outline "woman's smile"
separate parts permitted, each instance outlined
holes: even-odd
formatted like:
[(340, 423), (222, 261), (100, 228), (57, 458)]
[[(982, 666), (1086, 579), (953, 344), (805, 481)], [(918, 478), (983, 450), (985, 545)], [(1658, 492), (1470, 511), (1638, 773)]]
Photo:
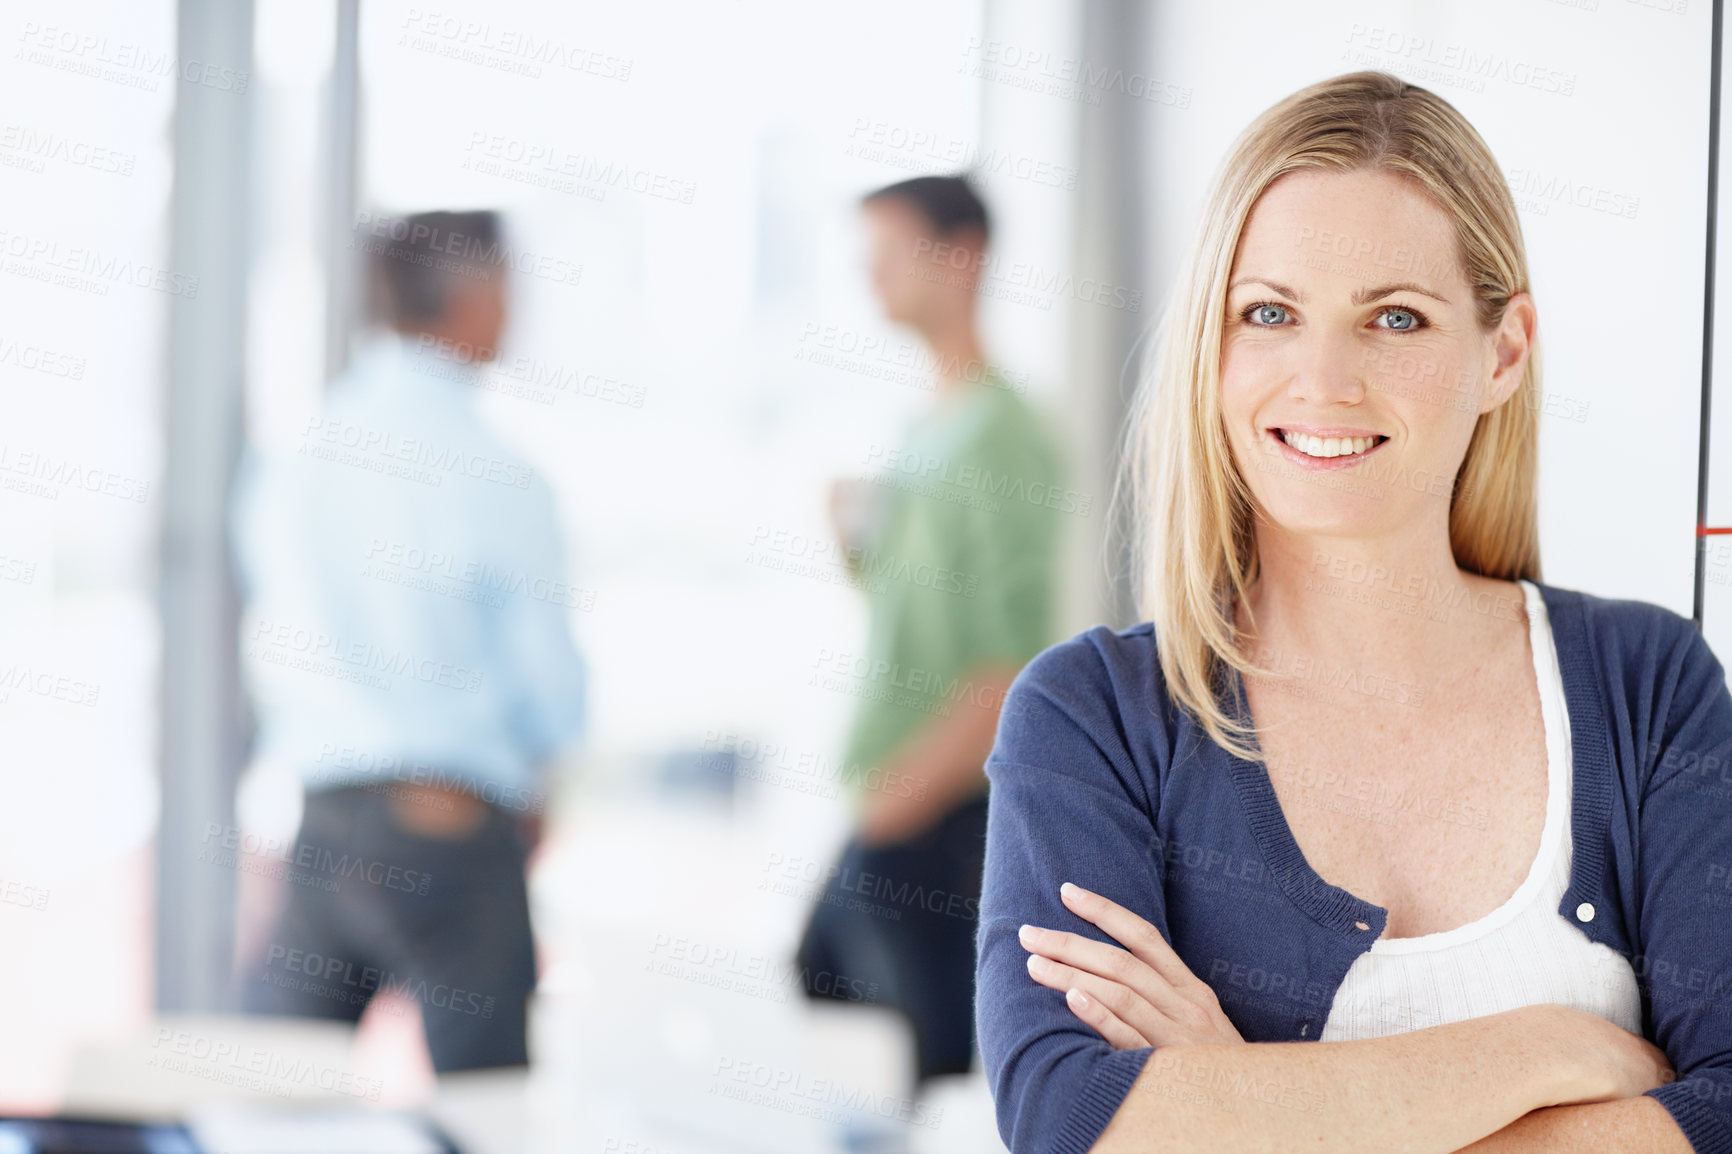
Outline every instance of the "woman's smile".
[(1303, 468), (1318, 470), (1350, 468), (1373, 453), (1389, 440), (1388, 436), (1368, 430), (1336, 427), (1321, 428), (1299, 425), (1266, 428), (1263, 435), (1274, 453)]

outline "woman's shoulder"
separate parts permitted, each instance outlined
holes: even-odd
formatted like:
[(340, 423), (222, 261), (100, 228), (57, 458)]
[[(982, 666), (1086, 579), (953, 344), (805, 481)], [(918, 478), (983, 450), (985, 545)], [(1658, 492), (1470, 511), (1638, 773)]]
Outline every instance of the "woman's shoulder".
[[(1732, 756), (1732, 703), (1724, 668), (1693, 621), (1668, 608), (1645, 600), (1607, 597), (1543, 585), (1560, 665), (1573, 709), (1579, 704), (1605, 725), (1623, 733), (1614, 759), (1628, 779), (1646, 792), (1658, 762), (1665, 771), (1707, 756), (1719, 765)], [(1596, 694), (1589, 688), (1596, 680), (1602, 693)], [(1570, 692), (1572, 682), (1581, 696)]]
[(1565, 649), (1572, 646), (1589, 648), (1601, 661), (1623, 668), (1676, 659), (1697, 648), (1704, 657), (1712, 655), (1693, 620), (1663, 605), (1640, 599), (1607, 596), (1535, 581), (1545, 600), (1562, 656)]
[(1042, 651), (1029, 661), (1015, 679), (1005, 699), (1000, 737), (1016, 746), (1026, 738), (1035, 743), (1061, 729), (1089, 738), (1100, 748), (1146, 749), (1170, 746), (1171, 710), (1159, 663), (1152, 624), (1144, 623), (1124, 628), (1097, 625)]
[(1069, 639), (1050, 646), (1029, 661), (1017, 679), (1043, 685), (1109, 684), (1127, 677), (1147, 685), (1147, 675), (1160, 676), (1153, 624), (1145, 622), (1124, 628), (1096, 625), (1078, 633)]
[(1153, 628), (1147, 623), (1120, 629), (1097, 625), (1041, 652), (1023, 667), (1004, 699), (987, 772), (996, 789), (1046, 789), (1058, 784), (1091, 789), (1152, 814), (1173, 750), (1175, 725), (1156, 656)]

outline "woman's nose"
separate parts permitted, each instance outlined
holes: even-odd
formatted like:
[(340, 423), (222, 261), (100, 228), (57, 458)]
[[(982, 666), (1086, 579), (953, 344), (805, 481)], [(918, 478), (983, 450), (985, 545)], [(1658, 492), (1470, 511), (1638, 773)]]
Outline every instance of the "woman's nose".
[(1296, 361), (1289, 383), (1289, 396), (1322, 404), (1356, 402), (1364, 398), (1366, 390), (1360, 352), (1351, 334), (1314, 330), (1297, 341), (1294, 347)]

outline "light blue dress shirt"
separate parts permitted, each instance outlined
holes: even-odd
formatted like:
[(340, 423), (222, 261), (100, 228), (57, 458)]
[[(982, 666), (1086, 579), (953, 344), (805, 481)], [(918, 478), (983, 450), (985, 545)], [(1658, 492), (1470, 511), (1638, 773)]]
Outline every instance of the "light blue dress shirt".
[(259, 724), (258, 757), (295, 766), (309, 789), (392, 782), (463, 787), (508, 810), (540, 810), (540, 766), (582, 731), (585, 669), (570, 635), (571, 611), (589, 608), (592, 594), (571, 584), (551, 490), (539, 475), (487, 428), (475, 407), (475, 369), (441, 353), (429, 338), (390, 335), (365, 348), (329, 390), (322, 415), (309, 421), (296, 452), (249, 456), (242, 464), (233, 511), (233, 537), (247, 604), (241, 627), (242, 658)]

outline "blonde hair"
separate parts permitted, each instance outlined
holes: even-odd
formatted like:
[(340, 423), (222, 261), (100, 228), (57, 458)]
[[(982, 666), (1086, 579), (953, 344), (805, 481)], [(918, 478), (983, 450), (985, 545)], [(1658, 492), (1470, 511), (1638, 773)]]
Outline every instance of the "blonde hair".
[[(1511, 296), (1528, 291), (1529, 281), (1519, 222), (1511, 193), (1487, 145), (1455, 108), (1436, 95), (1384, 72), (1364, 71), (1335, 77), (1296, 92), (1264, 112), (1242, 133), (1222, 165), (1158, 330), (1155, 352), (1134, 404), (1125, 447), (1134, 526), (1131, 544), (1138, 613), (1153, 624), (1168, 694), (1224, 749), (1248, 760), (1260, 760), (1253, 727), (1228, 714), (1219, 701), (1232, 668), (1243, 674), (1268, 674), (1239, 653), (1232, 609), (1258, 573), (1251, 493), (1232, 456), (1221, 411), (1220, 353), (1229, 276), (1242, 230), (1258, 198), (1279, 176), (1299, 170), (1387, 171), (1409, 178), (1454, 220), (1460, 270), (1476, 296), (1478, 320), (1486, 330), (1499, 325)], [(1539, 579), (1535, 483), (1539, 356), (1535, 345), (1512, 398), (1478, 417), (1450, 499), (1449, 536), (1456, 563), (1464, 570), (1499, 579)]]

